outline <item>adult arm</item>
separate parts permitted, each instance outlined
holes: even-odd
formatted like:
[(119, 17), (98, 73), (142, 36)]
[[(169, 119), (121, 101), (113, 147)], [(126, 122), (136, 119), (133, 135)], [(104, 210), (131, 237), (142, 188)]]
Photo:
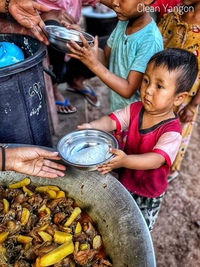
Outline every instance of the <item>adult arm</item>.
[[(19, 24), (29, 29), (35, 36), (37, 38), (41, 41), (48, 45), (49, 41), (46, 35), (45, 36), (44, 27), (45, 25), (39, 13), (42, 12), (46, 12), (50, 11), (50, 8), (36, 2), (32, 0), (10, 0), (8, 7), (8, 11)], [(4, 13), (5, 13), (5, 6), (6, 0), (2, 0), (0, 4), (0, 11)]]
[[(43, 149), (35, 147), (19, 147), (15, 148), (5, 148), (5, 171), (14, 171), (22, 173), (29, 175), (33, 175), (43, 177), (51, 178), (55, 178), (61, 176), (61, 177), (65, 175), (64, 171), (65, 171), (66, 167), (51, 160), (60, 160), (60, 157), (58, 156), (58, 152), (53, 152)], [(0, 161), (2, 164), (2, 153), (0, 153)]]

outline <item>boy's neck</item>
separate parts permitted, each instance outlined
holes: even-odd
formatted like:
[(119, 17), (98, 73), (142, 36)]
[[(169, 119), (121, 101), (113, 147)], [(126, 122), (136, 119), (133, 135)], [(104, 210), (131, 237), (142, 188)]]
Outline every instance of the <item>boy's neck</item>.
[(134, 19), (130, 19), (126, 30), (126, 34), (129, 35), (134, 33), (140, 30), (149, 24), (152, 20), (151, 16), (150, 16), (149, 12), (145, 12), (144, 14), (143, 12), (143, 15), (139, 17)]
[(142, 122), (142, 128), (145, 129), (153, 127), (155, 125), (156, 125), (161, 122), (166, 120), (175, 118), (175, 114), (174, 114), (173, 110), (167, 112), (166, 113), (154, 115), (149, 113), (145, 111), (143, 115)]

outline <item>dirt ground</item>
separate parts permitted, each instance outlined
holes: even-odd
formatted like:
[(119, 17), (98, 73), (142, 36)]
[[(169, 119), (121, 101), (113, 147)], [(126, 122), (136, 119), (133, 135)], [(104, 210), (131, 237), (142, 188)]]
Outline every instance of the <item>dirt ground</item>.
[(152, 234), (153, 241), (157, 260), (157, 267), (196, 267), (200, 266), (200, 173), (200, 163), (198, 159), (200, 146), (199, 140), (200, 138), (200, 115), (197, 120), (197, 123), (193, 133), (191, 141), (182, 165), (179, 177), (170, 183), (154, 230)]
[[(190, 144), (183, 162), (179, 177), (170, 183), (162, 205), (161, 210), (154, 229), (152, 233), (152, 237), (155, 253), (156, 255), (157, 267), (196, 267), (200, 266), (200, 162), (198, 159), (200, 148), (200, 117), (199, 115)], [(66, 85), (61, 85), (60, 89), (71, 101), (78, 109), (78, 111), (71, 115), (59, 115), (59, 120), (60, 120), (58, 132), (53, 137), (54, 144), (55, 148), (59, 139), (65, 134), (76, 129), (77, 124), (95, 119), (105, 114), (109, 114), (109, 95), (108, 90), (97, 77), (96, 77), (87, 82), (93, 86), (101, 102), (101, 107), (99, 108), (92, 107), (82, 96), (66, 91)]]

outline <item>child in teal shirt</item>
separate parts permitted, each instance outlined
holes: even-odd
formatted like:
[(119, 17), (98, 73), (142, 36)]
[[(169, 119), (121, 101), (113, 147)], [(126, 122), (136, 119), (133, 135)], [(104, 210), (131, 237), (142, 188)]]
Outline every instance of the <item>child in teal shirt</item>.
[(163, 41), (159, 30), (155, 22), (151, 17), (147, 7), (151, 5), (154, 1), (150, 0), (144, 2), (124, 0), (120, 0), (116, 3), (112, 1), (112, 9), (116, 12), (119, 22), (108, 40), (107, 45), (103, 51), (98, 49), (98, 40), (95, 36), (95, 43), (93, 47), (90, 47), (85, 39), (81, 36), (84, 43), (84, 47), (80, 46), (71, 40), (71, 45), (67, 45), (72, 52), (71, 57), (79, 59), (111, 89), (110, 99), (111, 103), (111, 111), (123, 108), (129, 104), (140, 99), (139, 92), (140, 85), (148, 62), (152, 55), (159, 51), (163, 50)]

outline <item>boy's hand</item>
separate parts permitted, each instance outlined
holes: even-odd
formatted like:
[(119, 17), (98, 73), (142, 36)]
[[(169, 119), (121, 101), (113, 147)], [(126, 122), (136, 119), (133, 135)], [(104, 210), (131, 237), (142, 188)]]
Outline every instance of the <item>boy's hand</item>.
[(69, 49), (72, 52), (68, 54), (70, 57), (78, 59), (82, 62), (87, 66), (92, 68), (96, 66), (98, 62), (98, 39), (96, 35), (95, 39), (94, 44), (95, 45), (91, 46), (84, 37), (83, 34), (80, 34), (80, 37), (83, 43), (83, 47), (77, 44), (75, 41), (71, 40), (70, 43), (66, 44)]
[(64, 26), (68, 29), (71, 30), (69, 29), (73, 30), (82, 31), (84, 30), (77, 24), (69, 24), (68, 22), (64, 21), (61, 22), (63, 26)]
[(93, 128), (91, 124), (89, 123), (85, 123), (81, 125), (78, 125), (77, 128), (78, 130), (85, 129)]
[(124, 165), (126, 161), (127, 155), (121, 150), (112, 148), (111, 150), (110, 148), (110, 152), (114, 154), (116, 156), (113, 159), (106, 163), (99, 166), (98, 167), (98, 171), (102, 173), (102, 174), (106, 174), (114, 169), (118, 169), (119, 168), (124, 167)]

